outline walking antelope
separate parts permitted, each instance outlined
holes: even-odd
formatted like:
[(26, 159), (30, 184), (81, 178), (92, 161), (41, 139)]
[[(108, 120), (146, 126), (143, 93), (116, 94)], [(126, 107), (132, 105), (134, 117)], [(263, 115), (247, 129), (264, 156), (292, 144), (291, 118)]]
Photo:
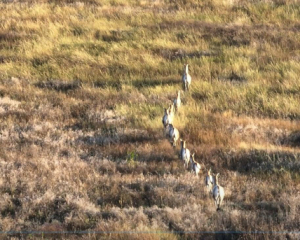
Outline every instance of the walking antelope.
[(186, 148), (186, 141), (184, 141), (181, 139), (180, 138), (181, 144), (180, 156), (181, 160), (185, 161), (184, 162), (184, 167), (187, 168), (188, 168), (188, 166), (190, 159), (190, 150)]
[(175, 109), (176, 113), (179, 109), (181, 105), (180, 90), (177, 92), (177, 97), (178, 98), (174, 99), (173, 103), (174, 102)]
[(182, 78), (183, 83), (183, 87), (185, 91), (188, 91), (190, 87), (191, 81), (191, 77), (188, 72), (188, 65), (187, 63), (184, 67), (184, 70)]
[(207, 189), (208, 192), (211, 192), (212, 190), (213, 185), (214, 187), (214, 180), (212, 175), (211, 174), (211, 169), (209, 169), (207, 173), (207, 176), (205, 178), (205, 185)]
[(166, 127), (166, 134), (173, 146), (176, 147), (176, 144), (178, 140), (180, 135), (178, 129), (172, 126), (174, 125), (170, 124)]
[(170, 125), (173, 121), (173, 117), (165, 107), (164, 111), (164, 115), (162, 119), (162, 122), (165, 128), (169, 123)]
[(219, 173), (215, 176), (215, 184), (212, 191), (213, 198), (215, 202), (215, 206), (217, 207), (217, 210), (220, 210), (220, 205), (221, 205), (224, 198), (224, 188), (219, 185), (218, 183), (218, 179)]
[(198, 175), (201, 169), (201, 165), (197, 162), (196, 162), (194, 157), (195, 155), (195, 153), (193, 153), (190, 159), (191, 163), (191, 171), (195, 173), (198, 178)]
[(169, 115), (173, 118), (174, 117), (175, 109), (174, 104), (170, 104), (168, 109)]

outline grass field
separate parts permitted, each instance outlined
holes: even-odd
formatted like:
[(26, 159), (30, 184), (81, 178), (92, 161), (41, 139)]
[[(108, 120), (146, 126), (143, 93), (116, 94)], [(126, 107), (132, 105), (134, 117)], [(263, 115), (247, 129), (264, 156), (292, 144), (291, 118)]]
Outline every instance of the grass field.
[[(296, 0), (213, 0), (209, 1), (195, 0), (86, 0), (79, 2), (71, 0), (32, 0), (6, 1), (2, 0), (0, 7), (0, 231), (103, 231), (107, 233), (71, 234), (40, 234), (18, 233), (15, 237), (33, 239), (39, 238), (134, 239), (298, 239), (300, 224), (300, 124), (300, 3)], [(175, 117), (174, 124), (202, 167), (199, 179), (183, 168), (183, 164), (179, 159), (179, 146), (175, 150), (163, 135), (162, 117), (164, 108), (168, 106), (182, 87), (181, 78), (183, 67), (187, 62), (191, 68), (192, 84), (190, 92), (182, 92), (183, 107)], [(210, 167), (214, 173), (220, 173), (220, 184), (225, 188), (225, 200), (221, 211), (216, 211), (213, 200), (205, 191), (204, 176)], [(11, 236), (3, 232), (0, 237), (4, 239)], [(126, 234), (118, 231), (135, 231)], [(259, 234), (253, 231), (268, 231)], [(219, 230), (218, 234), (208, 233)], [(241, 231), (234, 234), (229, 231)]]

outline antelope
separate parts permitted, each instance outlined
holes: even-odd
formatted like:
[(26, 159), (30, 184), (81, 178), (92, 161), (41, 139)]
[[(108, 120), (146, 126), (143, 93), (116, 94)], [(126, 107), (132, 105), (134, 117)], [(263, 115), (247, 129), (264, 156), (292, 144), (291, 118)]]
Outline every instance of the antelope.
[(164, 115), (162, 119), (162, 122), (165, 128), (169, 123), (170, 125), (173, 121), (173, 116), (171, 116), (169, 112), (165, 107), (164, 111)]
[(177, 97), (178, 98), (174, 99), (173, 103), (175, 107), (175, 109), (176, 113), (181, 105), (180, 93), (180, 89), (177, 93)]
[(187, 63), (184, 67), (184, 72), (182, 78), (183, 83), (183, 87), (185, 91), (189, 91), (190, 86), (191, 82), (191, 77), (188, 72), (188, 65)]
[(218, 183), (218, 179), (219, 173), (215, 176), (215, 184), (212, 191), (213, 198), (215, 202), (215, 206), (217, 207), (217, 211), (220, 210), (220, 205), (221, 205), (224, 198), (224, 188), (219, 185)]
[(173, 118), (174, 117), (175, 109), (174, 104), (170, 104), (168, 109), (169, 115)]
[(211, 169), (209, 169), (207, 173), (207, 176), (205, 178), (205, 185), (207, 189), (208, 192), (211, 192), (212, 190), (213, 185), (214, 187), (214, 180), (211, 174)]
[(178, 129), (172, 126), (174, 125), (170, 124), (166, 127), (166, 133), (167, 137), (169, 137), (171, 144), (172, 142), (173, 147), (176, 147), (176, 144), (178, 140), (180, 135)]
[(198, 178), (198, 175), (201, 169), (201, 165), (197, 162), (196, 162), (194, 158), (195, 154), (196, 153), (193, 153), (190, 159), (191, 165), (191, 171), (195, 173)]
[(184, 141), (181, 139), (180, 138), (181, 144), (180, 156), (181, 160), (185, 161), (184, 162), (184, 167), (187, 168), (188, 168), (188, 166), (190, 159), (190, 150), (186, 148), (186, 141)]

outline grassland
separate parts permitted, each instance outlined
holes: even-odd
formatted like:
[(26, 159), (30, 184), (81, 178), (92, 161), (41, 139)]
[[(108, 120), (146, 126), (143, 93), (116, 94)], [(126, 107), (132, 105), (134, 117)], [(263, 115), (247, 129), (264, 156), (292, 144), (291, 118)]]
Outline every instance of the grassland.
[[(300, 171), (300, 77), (300, 3), (296, 0), (253, 1), (233, 0), (220, 0), (204, 1), (194, 0), (162, 1), (122, 0), (48, 1), (44, 0), (26, 1), (0, 1), (0, 231), (107, 231), (109, 233), (73, 234), (16, 234), (16, 237), (36, 238), (143, 239), (298, 239), (300, 234), (286, 233), (299, 230)], [(178, 157), (179, 148), (174, 150), (163, 136), (161, 120), (164, 108), (175, 98), (177, 89), (181, 89), (181, 76), (184, 63), (189, 63), (192, 80), (192, 91), (182, 94), (183, 106), (174, 123), (204, 169), (198, 179), (184, 169)], [(225, 201), (223, 211), (216, 211), (213, 202), (204, 189), (204, 171), (211, 167), (214, 173), (221, 172), (220, 183), (225, 189)], [(273, 231), (265, 234), (246, 233), (230, 234), (225, 231)], [(190, 232), (224, 231), (218, 234), (201, 233), (197, 234)], [(113, 233), (109, 231), (129, 231), (136, 231), (130, 234)], [(1, 234), (1, 238), (9, 238), (10, 234)]]

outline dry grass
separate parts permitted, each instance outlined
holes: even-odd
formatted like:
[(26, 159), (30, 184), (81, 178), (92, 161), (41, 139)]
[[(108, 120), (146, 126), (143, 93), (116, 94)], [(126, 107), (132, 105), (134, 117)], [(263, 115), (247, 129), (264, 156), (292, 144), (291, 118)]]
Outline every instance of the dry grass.
[[(1, 234), (2, 238), (25, 238), (148, 239), (297, 239), (299, 235), (291, 233), (299, 230), (299, 206), (300, 174), (299, 82), (300, 66), (299, 24), (300, 8), (298, 2), (293, 0), (263, 1), (159, 1), (88, 0), (79, 2), (69, 1), (1, 1), (0, 50), (0, 191), (0, 231), (40, 231), (44, 234)], [(182, 106), (174, 122), (191, 151), (196, 153), (196, 161), (201, 162), (203, 171), (198, 178), (186, 171), (178, 156), (180, 147), (174, 149), (164, 137), (161, 121), (164, 107), (169, 105), (182, 85), (180, 79), (184, 63), (189, 63), (192, 80), (191, 92), (182, 94)], [(225, 189), (225, 201), (222, 211), (216, 212), (214, 204), (204, 187), (204, 173), (211, 167), (214, 173), (220, 172), (220, 183)], [(86, 231), (101, 231), (84, 234), (57, 234), (49, 232), (62, 231)], [(273, 232), (255, 235), (255, 230)], [(119, 231), (135, 231), (126, 234)]]

